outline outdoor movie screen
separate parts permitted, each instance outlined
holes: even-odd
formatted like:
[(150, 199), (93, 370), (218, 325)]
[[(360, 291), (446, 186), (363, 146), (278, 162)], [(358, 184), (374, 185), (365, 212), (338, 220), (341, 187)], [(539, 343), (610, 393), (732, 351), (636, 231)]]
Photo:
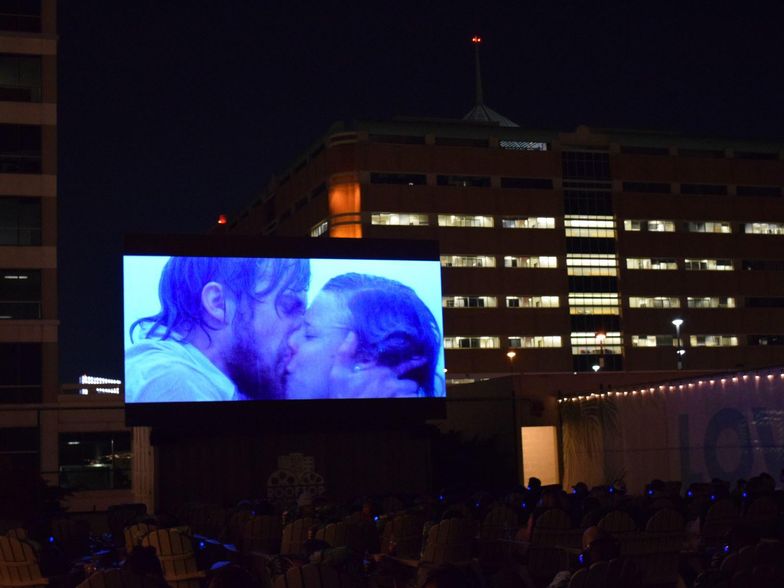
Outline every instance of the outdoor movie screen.
[(445, 392), (440, 263), (435, 260), (370, 259), (214, 256), (125, 255), (123, 259), (125, 398), (127, 404), (371, 398), (444, 398)]

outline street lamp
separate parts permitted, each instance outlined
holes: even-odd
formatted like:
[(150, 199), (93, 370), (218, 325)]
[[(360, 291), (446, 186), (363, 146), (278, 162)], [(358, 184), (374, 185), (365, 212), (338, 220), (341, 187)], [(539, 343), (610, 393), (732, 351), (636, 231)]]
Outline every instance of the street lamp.
[(604, 367), (605, 362), (604, 359), (604, 345), (606, 338), (606, 334), (603, 332), (598, 332), (594, 335), (599, 346), (599, 351), (598, 368), (594, 365), (593, 368), (595, 372)]
[(680, 335), (680, 328), (684, 322), (682, 318), (676, 318), (671, 321), (675, 328), (676, 334), (676, 349), (677, 369), (680, 370), (683, 368), (683, 364), (682, 359), (685, 353), (685, 349), (683, 349), (681, 340)]
[(516, 352), (512, 350), (509, 350), (506, 354), (506, 355), (509, 360), (510, 369), (510, 373), (513, 373), (513, 362), (516, 356)]

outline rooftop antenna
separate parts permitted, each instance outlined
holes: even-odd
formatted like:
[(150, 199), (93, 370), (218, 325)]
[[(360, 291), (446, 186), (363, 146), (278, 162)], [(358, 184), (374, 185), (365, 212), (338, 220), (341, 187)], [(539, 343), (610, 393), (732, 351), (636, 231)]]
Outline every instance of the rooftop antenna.
[(472, 38), (472, 42), (474, 46), (475, 56), (475, 104), (479, 106), (483, 105), (483, 95), (480, 64), (479, 51), (479, 47), (482, 42), (482, 38), (478, 35), (474, 35)]

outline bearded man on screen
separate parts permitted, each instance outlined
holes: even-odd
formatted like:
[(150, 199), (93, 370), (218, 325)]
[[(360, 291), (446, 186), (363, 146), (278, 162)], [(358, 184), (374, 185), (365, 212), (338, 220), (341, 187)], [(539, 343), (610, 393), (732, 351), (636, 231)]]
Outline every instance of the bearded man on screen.
[(305, 259), (277, 259), (202, 257), (173, 257), (164, 265), (159, 284), (160, 313), (136, 320), (130, 327), (132, 344), (126, 352), (126, 402), (182, 402), (275, 399), (283, 398), (285, 370), (290, 354), (286, 340), (300, 325), (304, 314), (310, 274), (309, 261)]

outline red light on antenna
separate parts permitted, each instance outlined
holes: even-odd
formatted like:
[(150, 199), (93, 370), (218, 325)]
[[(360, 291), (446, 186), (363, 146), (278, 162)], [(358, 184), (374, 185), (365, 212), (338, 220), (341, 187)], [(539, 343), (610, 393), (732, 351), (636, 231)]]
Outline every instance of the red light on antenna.
[(224, 214), (220, 214), (217, 222), (219, 225), (223, 225), (227, 224), (228, 221), (226, 215)]
[(480, 44), (482, 41), (481, 37), (477, 35), (474, 35), (472, 38), (472, 43), (476, 44)]

